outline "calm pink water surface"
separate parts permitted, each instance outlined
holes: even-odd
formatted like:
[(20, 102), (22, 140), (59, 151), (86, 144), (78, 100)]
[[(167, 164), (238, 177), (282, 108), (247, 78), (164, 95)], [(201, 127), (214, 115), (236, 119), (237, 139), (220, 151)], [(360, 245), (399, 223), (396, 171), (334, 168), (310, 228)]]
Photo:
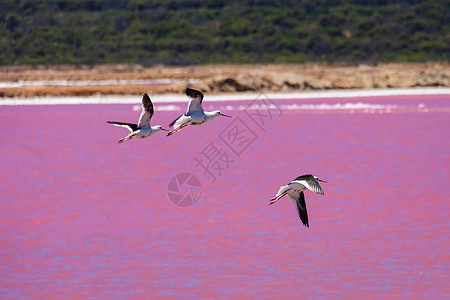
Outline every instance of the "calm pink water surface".
[[(136, 121), (139, 113), (130, 105), (0, 106), (0, 161), (0, 298), (45, 299), (56, 297), (79, 299), (120, 299), (152, 297), (246, 298), (369, 299), (444, 299), (450, 294), (449, 231), (450, 95), (287, 100), (276, 99), (277, 108), (247, 107), (251, 101), (207, 103), (204, 109), (219, 108), (234, 118), (219, 118), (205, 125), (187, 128), (168, 138), (161, 132), (148, 139), (117, 144), (117, 140), (127, 134), (127, 130), (106, 124), (106, 120)], [(290, 200), (285, 197), (275, 205), (267, 206), (268, 201), (280, 187), (299, 175), (312, 173), (329, 182), (322, 184), (325, 196), (305, 192), (311, 228), (303, 227)], [(167, 190), (170, 179), (180, 172), (191, 172), (202, 182), (201, 198), (191, 207), (180, 208), (169, 200)], [(211, 167), (209, 175), (195, 162), (213, 146), (220, 151), (222, 170)], [(182, 111), (156, 111), (152, 124), (168, 125)], [(232, 121), (253, 134), (231, 140)], [(253, 121), (251, 117), (265, 109), (269, 113), (263, 124)]]

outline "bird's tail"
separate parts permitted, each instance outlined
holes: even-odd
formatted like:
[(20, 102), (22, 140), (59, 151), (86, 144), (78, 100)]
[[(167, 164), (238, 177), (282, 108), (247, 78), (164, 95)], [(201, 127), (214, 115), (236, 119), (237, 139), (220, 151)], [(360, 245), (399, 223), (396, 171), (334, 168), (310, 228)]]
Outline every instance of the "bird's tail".
[(290, 189), (290, 186), (289, 185), (285, 185), (285, 186), (280, 187), (279, 191), (277, 192), (276, 197), (279, 196)]

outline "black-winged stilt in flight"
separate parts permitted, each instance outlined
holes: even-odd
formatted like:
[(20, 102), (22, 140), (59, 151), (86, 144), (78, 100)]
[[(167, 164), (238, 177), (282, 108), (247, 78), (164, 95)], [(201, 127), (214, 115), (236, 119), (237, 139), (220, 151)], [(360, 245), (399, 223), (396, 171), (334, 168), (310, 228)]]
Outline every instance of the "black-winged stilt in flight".
[(203, 110), (202, 103), (204, 96), (200, 91), (189, 88), (187, 88), (185, 92), (189, 99), (189, 103), (188, 107), (187, 112), (172, 122), (169, 126), (173, 127), (175, 128), (166, 135), (169, 136), (185, 127), (189, 125), (200, 125), (209, 121), (213, 119), (218, 116), (232, 117), (222, 113), (218, 110), (210, 112), (206, 112)]
[(153, 105), (149, 96), (145, 92), (142, 97), (142, 111), (139, 119), (138, 124), (121, 122), (111, 121), (107, 121), (107, 123), (127, 128), (131, 133), (124, 138), (118, 140), (119, 143), (122, 143), (128, 140), (138, 138), (146, 138), (151, 136), (161, 130), (170, 131), (159, 126), (151, 126), (150, 121), (154, 113)]
[(273, 204), (287, 194), (293, 201), (296, 207), (299, 216), (303, 224), (307, 227), (309, 227), (308, 217), (307, 212), (305, 199), (303, 191), (307, 189), (314, 192), (318, 194), (325, 195), (319, 183), (319, 182), (327, 182), (322, 180), (317, 177), (310, 174), (305, 175), (299, 176), (292, 181), (287, 185), (280, 187), (280, 188), (275, 197), (271, 198), (269, 202), (269, 206)]

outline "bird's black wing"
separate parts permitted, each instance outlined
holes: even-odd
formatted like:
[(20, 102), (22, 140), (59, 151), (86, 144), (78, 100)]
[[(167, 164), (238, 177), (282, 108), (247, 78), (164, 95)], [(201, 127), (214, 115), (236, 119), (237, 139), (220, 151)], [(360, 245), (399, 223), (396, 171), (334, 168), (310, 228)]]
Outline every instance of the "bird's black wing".
[(153, 104), (150, 98), (147, 93), (144, 93), (142, 99), (142, 105), (144, 109), (148, 112), (149, 112), (150, 116), (153, 116), (154, 112), (154, 109)]
[(323, 189), (321, 187), (318, 181), (314, 178), (313, 178), (306, 181), (308, 185), (306, 185), (307, 188), (316, 193), (322, 195), (324, 195)]
[(312, 179), (310, 178), (314, 179), (314, 176), (310, 174), (305, 174), (307, 175), (302, 175), (295, 178), (293, 181), (308, 180)]
[(309, 174), (305, 175), (299, 176), (292, 181), (295, 181), (299, 182), (302, 184), (307, 188), (312, 191), (318, 194), (324, 195), (323, 189), (321, 187), (319, 183), (315, 178), (313, 175)]
[(107, 123), (112, 124), (116, 126), (124, 127), (128, 129), (131, 132), (133, 132), (137, 130), (138, 129), (138, 125), (133, 123), (120, 122), (112, 121), (107, 121)]
[(184, 116), (182, 115), (180, 115), (180, 116), (170, 123), (169, 126), (172, 127), (180, 117)]
[(142, 99), (142, 110), (138, 123), (138, 127), (149, 127), (150, 125), (150, 121), (154, 113), (154, 108), (151, 100), (149, 96), (145, 93), (144, 92)]
[(204, 97), (203, 93), (200, 92), (200, 91), (188, 88), (187, 88), (185, 92), (190, 101), (189, 100), (188, 109), (186, 115), (188, 116), (195, 112), (199, 111), (203, 111), (202, 105), (202, 101)]
[(307, 212), (305, 199), (304, 194), (305, 193), (301, 192), (300, 191), (298, 199), (296, 201), (296, 206), (300, 219), (305, 226), (308, 227), (309, 227), (308, 217)]

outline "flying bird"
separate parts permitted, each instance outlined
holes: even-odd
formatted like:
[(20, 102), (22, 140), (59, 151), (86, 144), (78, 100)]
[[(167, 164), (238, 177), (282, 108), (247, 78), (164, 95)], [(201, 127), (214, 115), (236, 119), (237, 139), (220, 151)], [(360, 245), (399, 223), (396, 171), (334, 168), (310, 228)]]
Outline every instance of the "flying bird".
[(200, 91), (188, 88), (187, 88), (185, 92), (189, 100), (188, 108), (186, 113), (182, 115), (172, 122), (169, 126), (174, 127), (174, 129), (166, 134), (169, 136), (189, 125), (200, 125), (205, 123), (213, 119), (218, 116), (232, 117), (222, 113), (218, 110), (210, 112), (206, 112), (203, 110), (202, 103), (204, 96)]
[(305, 175), (299, 176), (292, 181), (287, 185), (280, 187), (280, 188), (275, 197), (271, 198), (268, 205), (272, 205), (280, 199), (287, 194), (293, 201), (296, 207), (300, 219), (305, 226), (309, 227), (308, 217), (307, 212), (305, 199), (303, 191), (307, 189), (321, 195), (325, 195), (319, 183), (320, 182), (327, 182), (322, 180), (317, 177), (310, 174)]
[(116, 126), (124, 127), (128, 129), (131, 133), (126, 136), (125, 138), (119, 139), (118, 143), (122, 143), (128, 140), (138, 138), (146, 138), (151, 136), (161, 130), (168, 131), (170, 130), (164, 129), (160, 126), (151, 126), (150, 121), (154, 113), (153, 105), (149, 96), (145, 92), (142, 97), (142, 111), (139, 119), (138, 124), (121, 122), (111, 121), (107, 121), (107, 123), (112, 124)]

